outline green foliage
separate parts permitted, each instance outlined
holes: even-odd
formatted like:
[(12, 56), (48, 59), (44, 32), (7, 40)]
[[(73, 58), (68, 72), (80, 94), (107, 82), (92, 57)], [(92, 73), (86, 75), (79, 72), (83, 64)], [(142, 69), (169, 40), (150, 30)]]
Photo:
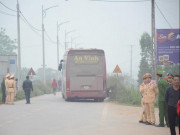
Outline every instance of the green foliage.
[(151, 38), (149, 34), (145, 32), (141, 37), (140, 41), (141, 53), (141, 59), (139, 69), (138, 76), (138, 80), (139, 86), (142, 82), (142, 76), (146, 73), (151, 73), (152, 75), (152, 56), (153, 58), (152, 45)]
[[(57, 80), (57, 74), (58, 74), (57, 70), (55, 70), (51, 68), (45, 68), (45, 72), (46, 80), (50, 80), (55, 79)], [(43, 79), (43, 68), (39, 68), (36, 72), (36, 76), (40, 77), (39, 78), (39, 79)]]
[(158, 64), (157, 69), (161, 69), (162, 72), (163, 70), (163, 76), (165, 76), (169, 73), (175, 75), (180, 75), (180, 66), (178, 65), (161, 65), (163, 66), (159, 65)]
[(28, 73), (30, 69), (30, 68), (23, 67), (22, 69), (21, 67), (21, 76), (22, 80), (25, 80)]
[(141, 96), (139, 90), (135, 89), (133, 85), (131, 87), (130, 82), (130, 81), (128, 76), (121, 76), (111, 75), (113, 76), (108, 76), (107, 79), (107, 89), (112, 91), (109, 93), (110, 97), (111, 100), (119, 103), (123, 103), (135, 105), (140, 105), (141, 100)]
[(3, 55), (13, 55), (17, 53), (14, 52), (17, 48), (16, 44), (15, 46), (16, 42), (17, 41), (10, 39), (10, 38), (7, 34), (6, 36), (5, 29), (1, 28), (0, 33), (0, 54)]

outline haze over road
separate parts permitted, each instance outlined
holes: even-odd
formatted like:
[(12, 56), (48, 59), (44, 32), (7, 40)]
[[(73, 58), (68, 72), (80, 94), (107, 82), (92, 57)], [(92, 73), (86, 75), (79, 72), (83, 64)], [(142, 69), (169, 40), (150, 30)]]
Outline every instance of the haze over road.
[[(139, 124), (138, 122), (141, 109), (140, 107), (133, 107), (129, 106), (117, 105), (113, 103), (105, 102), (66, 102), (61, 98), (61, 94), (59, 93), (55, 96), (51, 94), (33, 98), (31, 100), (31, 104), (25, 104), (25, 100), (15, 102), (15, 105), (0, 105), (0, 135), (170, 135), (169, 128), (159, 128), (152, 126), (148, 126), (143, 124)], [(158, 112), (156, 109), (156, 119)]]

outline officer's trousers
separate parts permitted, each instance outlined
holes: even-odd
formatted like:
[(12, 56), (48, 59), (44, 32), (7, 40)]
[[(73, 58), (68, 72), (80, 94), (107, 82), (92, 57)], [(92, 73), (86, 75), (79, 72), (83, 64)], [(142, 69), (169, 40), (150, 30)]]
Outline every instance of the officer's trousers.
[(8, 104), (10, 100), (10, 91), (9, 93), (7, 89), (6, 91), (6, 102), (4, 103)]
[(9, 92), (9, 103), (7, 104), (13, 104), (14, 103), (14, 99), (15, 93), (13, 92)]
[(6, 91), (6, 104), (13, 104), (14, 103), (14, 99), (15, 93), (11, 91), (7, 90), (9, 91)]
[(2, 90), (2, 103), (5, 103), (6, 101), (6, 94), (5, 90)]
[(148, 103), (144, 104), (146, 105), (146, 111), (147, 117), (147, 121), (152, 124), (155, 124), (155, 118), (154, 107), (154, 103)]
[(168, 120), (168, 111), (167, 113), (168, 109), (167, 111), (167, 106), (165, 102), (166, 101), (158, 101), (159, 111), (159, 123), (160, 125), (164, 125), (164, 119), (165, 117), (166, 125), (169, 125)]
[(146, 108), (145, 104), (143, 104), (143, 99), (141, 99), (141, 105), (143, 110), (141, 114), (140, 121), (146, 122), (147, 121)]

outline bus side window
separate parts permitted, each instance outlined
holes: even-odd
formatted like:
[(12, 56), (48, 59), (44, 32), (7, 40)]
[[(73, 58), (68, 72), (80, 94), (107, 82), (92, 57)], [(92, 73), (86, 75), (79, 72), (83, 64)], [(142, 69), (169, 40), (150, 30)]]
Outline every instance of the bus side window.
[(59, 65), (58, 70), (61, 71), (62, 70), (62, 66), (63, 60), (61, 60)]

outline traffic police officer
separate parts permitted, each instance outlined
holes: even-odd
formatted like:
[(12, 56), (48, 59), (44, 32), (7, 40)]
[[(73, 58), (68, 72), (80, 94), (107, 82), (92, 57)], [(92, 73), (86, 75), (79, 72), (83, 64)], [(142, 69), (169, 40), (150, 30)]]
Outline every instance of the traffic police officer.
[(10, 75), (9, 72), (6, 76), (5, 83), (6, 95), (6, 102), (5, 102), (7, 105), (10, 97), (8, 96), (10, 96), (8, 92), (8, 89), (7, 84), (10, 79)]
[(145, 74), (147, 83), (145, 87), (145, 95), (144, 93), (145, 99), (145, 103), (147, 118), (147, 120), (146, 124), (149, 125), (155, 125), (155, 119), (154, 106), (154, 102), (155, 104), (156, 97), (158, 93), (157, 87), (155, 83), (151, 81), (152, 75), (148, 73)]
[(165, 93), (167, 89), (170, 85), (169, 86), (168, 82), (163, 79), (162, 78), (163, 72), (161, 71), (157, 71), (157, 79), (158, 83), (157, 83), (159, 94), (158, 93), (158, 98), (159, 114), (159, 125), (155, 126), (158, 127), (164, 127), (164, 119), (165, 117), (166, 125), (169, 126), (168, 120), (167, 105), (165, 103)]
[(8, 80), (7, 85), (8, 92), (9, 98), (7, 102), (9, 104), (14, 104), (14, 98), (16, 90), (16, 84), (14, 80), (14, 75), (11, 75), (10, 78), (10, 80)]
[(145, 101), (144, 103), (145, 99), (145, 95), (144, 97), (145, 89), (144, 90), (146, 83), (146, 78), (144, 74), (142, 77), (143, 82), (140, 86), (140, 92), (142, 96), (141, 103), (141, 107), (142, 105), (143, 110), (141, 114), (141, 116), (139, 122), (142, 123), (146, 123), (147, 119), (147, 117), (145, 107)]

